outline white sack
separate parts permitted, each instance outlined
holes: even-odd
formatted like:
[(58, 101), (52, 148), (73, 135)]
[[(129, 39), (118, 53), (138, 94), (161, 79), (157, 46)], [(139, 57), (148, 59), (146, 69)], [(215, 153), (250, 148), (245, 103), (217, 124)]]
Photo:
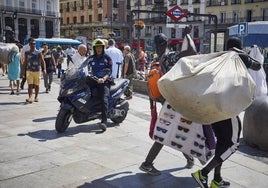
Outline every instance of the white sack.
[(220, 52), (208, 54), (190, 56), (182, 58), (175, 64), (173, 68), (159, 79), (158, 86), (160, 91), (163, 96), (177, 112), (181, 113), (185, 117), (197, 123), (204, 124), (208, 124), (233, 117), (237, 115), (251, 104), (255, 88), (255, 84), (248, 72), (246, 67), (236, 52), (232, 51)]
[(255, 59), (259, 61), (258, 62), (262, 64), (261, 69), (257, 71), (255, 71), (251, 69), (248, 70), (251, 76), (255, 82), (256, 83), (256, 87), (254, 95), (254, 97), (265, 96), (267, 96), (267, 87), (266, 78), (266, 74), (263, 67), (264, 57), (261, 53), (258, 47), (259, 46), (253, 45), (253, 47), (250, 52), (249, 56)]
[(0, 42), (0, 62), (3, 63), (7, 64), (8, 55), (11, 50), (12, 47), (17, 45), (13, 43), (4, 43)]

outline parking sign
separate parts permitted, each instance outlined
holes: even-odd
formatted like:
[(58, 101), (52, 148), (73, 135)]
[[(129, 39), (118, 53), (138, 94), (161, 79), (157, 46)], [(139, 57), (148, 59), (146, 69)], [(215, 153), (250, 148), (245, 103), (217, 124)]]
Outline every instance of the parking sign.
[(247, 22), (243, 22), (238, 24), (237, 34), (240, 36), (246, 36), (248, 33), (248, 23)]

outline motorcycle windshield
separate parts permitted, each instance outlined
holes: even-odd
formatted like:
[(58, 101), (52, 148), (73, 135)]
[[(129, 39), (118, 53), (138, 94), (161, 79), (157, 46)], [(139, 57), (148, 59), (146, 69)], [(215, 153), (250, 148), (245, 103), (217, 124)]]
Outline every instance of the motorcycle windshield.
[(65, 73), (65, 77), (67, 80), (71, 80), (76, 79), (82, 77), (84, 77), (88, 75), (88, 70), (87, 66), (88, 62), (86, 59), (80, 66), (81, 67), (72, 67), (67, 69)]

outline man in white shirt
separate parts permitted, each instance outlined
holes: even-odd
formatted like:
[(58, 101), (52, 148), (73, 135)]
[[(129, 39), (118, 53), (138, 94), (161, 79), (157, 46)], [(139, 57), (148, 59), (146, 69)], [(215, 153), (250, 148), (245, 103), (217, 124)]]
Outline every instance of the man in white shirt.
[(111, 57), (112, 61), (112, 72), (111, 77), (114, 78), (120, 78), (121, 76), (121, 67), (123, 60), (123, 54), (121, 50), (116, 47), (115, 46), (115, 40), (113, 39), (109, 39), (108, 42), (108, 49), (105, 50), (105, 53)]
[(69, 68), (72, 68), (79, 67), (84, 60), (86, 59), (87, 47), (86, 45), (82, 44), (81, 43), (78, 47), (78, 51), (73, 55), (71, 59), (72, 59), (72, 60), (69, 65)]
[(70, 62), (70, 58), (76, 53), (76, 49), (73, 48), (71, 44), (69, 44), (67, 50), (66, 48), (65, 53), (67, 56), (67, 67), (69, 67)]

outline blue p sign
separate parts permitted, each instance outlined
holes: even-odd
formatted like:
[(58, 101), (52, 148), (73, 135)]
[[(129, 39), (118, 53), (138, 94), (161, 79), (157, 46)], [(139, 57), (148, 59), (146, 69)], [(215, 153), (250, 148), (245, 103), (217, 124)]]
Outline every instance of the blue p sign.
[(238, 24), (238, 28), (237, 32), (238, 30), (238, 35), (243, 36), (241, 35), (246, 36), (248, 33), (248, 27), (247, 22), (242, 22), (244, 23), (240, 23)]

